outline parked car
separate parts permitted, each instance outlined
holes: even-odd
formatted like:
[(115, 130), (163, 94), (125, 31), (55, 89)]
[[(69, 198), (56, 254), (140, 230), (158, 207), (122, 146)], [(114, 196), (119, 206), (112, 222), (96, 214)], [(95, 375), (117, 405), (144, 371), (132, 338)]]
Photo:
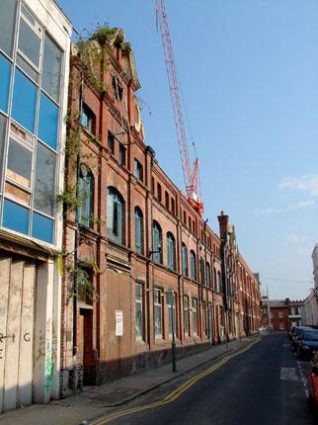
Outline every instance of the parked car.
[(291, 327), (287, 333), (288, 338), (291, 339), (294, 333), (296, 326), (291, 326)]
[(300, 356), (301, 357), (312, 357), (314, 353), (318, 350), (318, 330), (310, 329), (305, 329), (302, 333), (297, 342), (297, 352)]
[(316, 353), (310, 363), (309, 369), (307, 375), (308, 390), (309, 396), (308, 394), (309, 401), (313, 408), (317, 411), (318, 409), (318, 354)]
[(299, 341), (302, 336), (302, 335), (305, 330), (309, 330), (312, 328), (305, 326), (296, 326), (294, 330), (291, 339), (292, 348), (297, 349), (298, 345), (299, 345)]

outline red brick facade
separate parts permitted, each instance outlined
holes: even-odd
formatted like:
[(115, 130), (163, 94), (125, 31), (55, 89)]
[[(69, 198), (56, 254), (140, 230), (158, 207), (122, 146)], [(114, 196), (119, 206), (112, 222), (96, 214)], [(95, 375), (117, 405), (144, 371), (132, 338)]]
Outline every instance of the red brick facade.
[[(228, 216), (221, 215), (221, 238), (211, 230), (160, 167), (150, 146), (145, 146), (143, 127), (135, 93), (139, 87), (132, 51), (124, 38), (121, 30), (112, 33), (102, 46), (97, 41), (89, 42), (96, 53), (94, 64), (94, 79), (83, 57), (75, 49), (71, 65), (70, 112), (70, 130), (76, 131), (76, 118), (82, 109), (82, 129), (80, 133), (80, 150), (77, 171), (78, 177), (93, 184), (88, 209), (95, 219), (80, 219), (74, 208), (65, 207), (65, 254), (62, 364), (64, 379), (62, 393), (83, 383), (99, 384), (118, 375), (167, 361), (171, 354), (172, 331), (175, 326), (178, 355), (185, 355), (187, 351), (257, 331), (259, 327), (259, 283), (236, 248), (234, 229), (228, 222)], [(72, 270), (75, 263), (83, 268), (93, 283), (90, 293), (85, 295), (80, 281), (76, 284)], [(67, 165), (67, 182), (76, 181), (76, 172), (69, 159)], [(103, 89), (96, 84), (96, 76), (103, 82)]]
[[(267, 303), (267, 299), (264, 300), (262, 304), (261, 322), (262, 326), (268, 326), (270, 325), (275, 332), (286, 332), (293, 326), (298, 326), (302, 324), (301, 318), (302, 318), (301, 312), (303, 307), (303, 301), (291, 301), (288, 297), (284, 300), (269, 300), (269, 309)], [(270, 313), (270, 319), (268, 316)]]

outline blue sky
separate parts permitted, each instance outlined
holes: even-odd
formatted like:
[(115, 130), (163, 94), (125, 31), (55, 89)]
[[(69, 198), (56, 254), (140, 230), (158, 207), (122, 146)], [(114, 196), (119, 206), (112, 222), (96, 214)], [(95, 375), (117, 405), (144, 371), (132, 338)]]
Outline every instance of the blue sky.
[[(217, 215), (222, 210), (229, 214), (231, 222), (235, 225), (239, 248), (252, 270), (260, 272), (263, 291), (268, 287), (270, 298), (305, 298), (309, 292), (312, 280), (311, 252), (318, 241), (318, 54), (318, 1), (312, 0), (166, 0), (175, 57), (190, 125), (187, 124), (188, 141), (195, 140), (200, 161), (201, 189), (210, 226), (218, 232)], [(142, 85), (139, 95), (144, 105), (143, 115), (146, 131), (146, 143), (154, 148), (160, 163), (167, 173), (180, 188), (184, 186), (161, 41), (156, 29), (155, 0), (90, 0), (87, 8), (87, 2), (75, 0), (57, 0), (78, 32), (93, 29), (98, 22), (123, 28), (134, 49), (139, 78)]]

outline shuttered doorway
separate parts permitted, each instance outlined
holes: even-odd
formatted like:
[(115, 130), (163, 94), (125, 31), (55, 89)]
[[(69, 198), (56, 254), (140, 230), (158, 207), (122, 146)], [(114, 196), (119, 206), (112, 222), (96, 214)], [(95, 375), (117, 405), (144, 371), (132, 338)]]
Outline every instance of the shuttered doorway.
[(0, 411), (14, 409), (19, 406), (24, 405), (31, 404), (32, 400), (33, 373), (34, 341), (34, 327), (36, 287), (36, 263), (25, 259), (21, 257), (11, 257), (0, 254)]

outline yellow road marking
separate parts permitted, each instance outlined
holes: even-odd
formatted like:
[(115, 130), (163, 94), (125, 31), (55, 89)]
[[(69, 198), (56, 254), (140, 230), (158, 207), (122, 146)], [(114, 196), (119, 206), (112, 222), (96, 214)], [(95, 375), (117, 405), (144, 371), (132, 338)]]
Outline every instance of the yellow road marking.
[(180, 386), (169, 394), (164, 398), (156, 402), (155, 402), (140, 406), (136, 406), (125, 410), (108, 415), (91, 422), (91, 425), (104, 425), (115, 419), (135, 413), (140, 412), (151, 409), (168, 404), (173, 402), (177, 399), (191, 387), (195, 384), (202, 379), (215, 371), (221, 367), (233, 358), (247, 351), (254, 345), (260, 341), (260, 337), (246, 347), (232, 354), (227, 355), (220, 360), (220, 361), (204, 371), (193, 377)]

